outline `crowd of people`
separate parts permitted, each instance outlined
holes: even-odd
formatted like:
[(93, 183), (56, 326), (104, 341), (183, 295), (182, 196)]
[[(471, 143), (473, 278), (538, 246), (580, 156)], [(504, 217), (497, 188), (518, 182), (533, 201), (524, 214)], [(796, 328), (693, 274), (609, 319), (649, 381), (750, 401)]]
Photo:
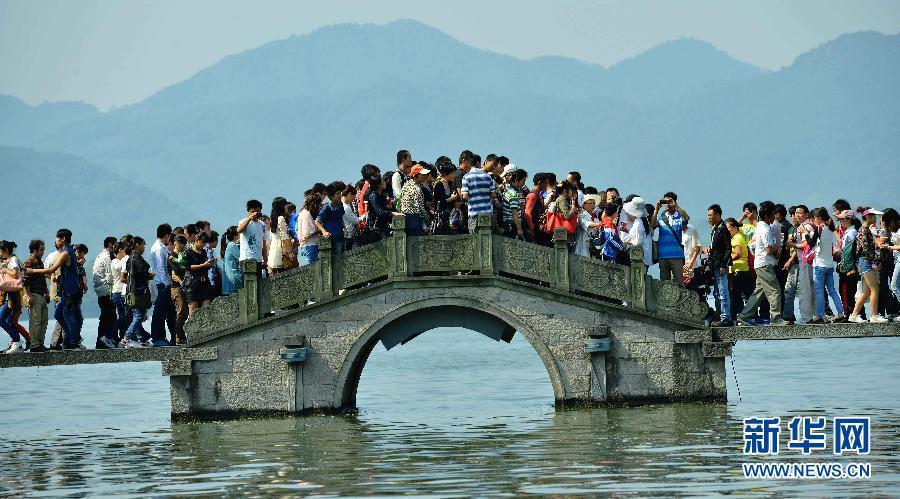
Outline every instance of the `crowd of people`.
[[(883, 322), (900, 319), (900, 217), (895, 209), (856, 208), (839, 198), (830, 209), (800, 205), (788, 207), (769, 201), (745, 203), (738, 218), (725, 218), (719, 204), (708, 206), (709, 245), (703, 246), (698, 228), (672, 191), (664, 194), (653, 204), (635, 193), (622, 197), (617, 188), (585, 186), (577, 170), (560, 179), (552, 172), (529, 174), (502, 156), (491, 154), (484, 158), (466, 149), (455, 164), (445, 155), (433, 162), (415, 161), (407, 150), (397, 152), (397, 168), (384, 172), (372, 163), (362, 166), (360, 180), (350, 185), (340, 181), (312, 186), (296, 204), (281, 196), (272, 200), (270, 216), (263, 215), (263, 204), (256, 199), (246, 202), (246, 216), (219, 236), (205, 220), (177, 227), (161, 223), (146, 257), (146, 241), (138, 236), (107, 237), (88, 273), (86, 269), (87, 245), (73, 243), (69, 229), (57, 230), (54, 250), (45, 256), (45, 242), (31, 240), (28, 259), (19, 262), (16, 242), (0, 241), (0, 324), (12, 340), (3, 353), (42, 352), (54, 349), (83, 349), (81, 302), (90, 285), (94, 289), (100, 310), (96, 348), (130, 348), (181, 345), (187, 341), (183, 325), (194, 311), (209, 304), (216, 297), (237, 292), (243, 285), (240, 261), (255, 260), (266, 276), (318, 261), (320, 238), (329, 238), (333, 255), (389, 237), (393, 217), (404, 216), (406, 233), (411, 236), (464, 234), (474, 231), (479, 215), (489, 214), (495, 233), (541, 245), (552, 245), (554, 230), (564, 228), (570, 253), (624, 265), (658, 266), (660, 278), (694, 290), (705, 299), (711, 290), (715, 305), (710, 318), (710, 326), (843, 322)], [(48, 348), (45, 341), (49, 303), (54, 303), (56, 326)], [(629, 248), (641, 247), (644, 261), (631, 262)], [(28, 330), (18, 323), (25, 307), (28, 311)], [(150, 332), (142, 326), (149, 317)]]

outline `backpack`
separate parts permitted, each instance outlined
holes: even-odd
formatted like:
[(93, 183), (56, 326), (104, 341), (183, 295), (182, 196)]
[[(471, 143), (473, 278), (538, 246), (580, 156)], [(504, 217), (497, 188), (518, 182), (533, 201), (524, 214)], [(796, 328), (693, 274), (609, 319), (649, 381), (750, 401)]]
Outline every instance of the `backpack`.
[(850, 244), (845, 244), (842, 249), (840, 255), (840, 261), (837, 265), (838, 272), (848, 275), (854, 275), (857, 271), (857, 261), (859, 256), (856, 238), (854, 237)]

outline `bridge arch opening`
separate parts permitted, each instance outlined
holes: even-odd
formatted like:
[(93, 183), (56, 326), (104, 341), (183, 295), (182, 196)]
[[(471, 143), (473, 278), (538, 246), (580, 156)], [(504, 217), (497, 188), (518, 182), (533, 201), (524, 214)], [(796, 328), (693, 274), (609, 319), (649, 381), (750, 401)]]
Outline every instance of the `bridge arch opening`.
[[(439, 298), (406, 304), (372, 324), (351, 348), (338, 377), (335, 403), (341, 407), (357, 408), (357, 394), (364, 369), (372, 353), (378, 346), (380, 358), (384, 350), (390, 350), (407, 343), (427, 332), (430, 343), (433, 347), (428, 354), (439, 355), (445, 354), (460, 358), (450, 360), (459, 363), (459, 369), (463, 370), (474, 358), (483, 360), (498, 353), (479, 338), (475, 332), (496, 341), (512, 342), (516, 333), (527, 343), (540, 360), (526, 359), (535, 361), (532, 365), (543, 365), (552, 388), (553, 397), (557, 400), (566, 399), (560, 376), (560, 370), (547, 346), (520, 320), (481, 301)], [(521, 351), (521, 340), (516, 340), (514, 347), (520, 347), (518, 352), (510, 353), (512, 357), (521, 360), (529, 356)], [(389, 378), (391, 383), (403, 383), (403, 374), (415, 375), (414, 369)], [(465, 346), (449, 345), (447, 341), (452, 342), (465, 341)], [(428, 368), (427, 362), (418, 362), (417, 368)], [(446, 364), (447, 358), (434, 361)], [(445, 353), (440, 350), (442, 345), (447, 346)], [(466, 376), (460, 376), (463, 383)], [(522, 369), (532, 369), (526, 365)], [(506, 381), (494, 379), (499, 383)]]

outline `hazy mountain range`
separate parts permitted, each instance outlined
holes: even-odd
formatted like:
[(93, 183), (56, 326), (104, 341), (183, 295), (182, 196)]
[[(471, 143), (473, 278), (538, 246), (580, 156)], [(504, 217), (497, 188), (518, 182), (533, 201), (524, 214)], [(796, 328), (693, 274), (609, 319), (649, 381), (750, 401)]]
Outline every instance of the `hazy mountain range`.
[(234, 55), (134, 105), (102, 113), (83, 103), (54, 103), (31, 107), (12, 97), (0, 97), (0, 144), (11, 147), (0, 150), (0, 171), (12, 197), (14, 213), (32, 214), (29, 219), (2, 218), (0, 234), (50, 236), (57, 226), (81, 224), (89, 239), (128, 230), (150, 236), (157, 220), (180, 224), (203, 216), (220, 228), (237, 222), (249, 197), (267, 201), (277, 194), (296, 200), (314, 181), (357, 180), (361, 164), (371, 162), (392, 170), (396, 149), (409, 148), (415, 158), (431, 161), (443, 153), (455, 160), (462, 149), (503, 154), (530, 172), (580, 170), (589, 186), (618, 185), (623, 193), (640, 192), (649, 202), (674, 189), (690, 212), (701, 218), (708, 203), (719, 202), (733, 215), (744, 201), (767, 199), (827, 206), (839, 195), (856, 204), (897, 205), (900, 162), (900, 36), (867, 32), (844, 35), (798, 57), (793, 64), (778, 71), (766, 71), (744, 63), (700, 40), (674, 40), (608, 68), (556, 56), (524, 60), (472, 48), (433, 28), (409, 20), (384, 25), (340, 25), (277, 41)]

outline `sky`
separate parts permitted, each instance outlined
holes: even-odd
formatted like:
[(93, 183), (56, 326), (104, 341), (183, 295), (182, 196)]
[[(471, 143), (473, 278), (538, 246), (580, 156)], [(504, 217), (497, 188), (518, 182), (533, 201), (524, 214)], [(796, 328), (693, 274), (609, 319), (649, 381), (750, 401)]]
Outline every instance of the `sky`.
[(437, 28), (472, 46), (521, 58), (549, 55), (567, 56), (607, 67), (670, 40), (689, 36), (707, 41), (738, 59), (770, 70), (786, 66), (798, 55), (845, 33), (868, 30), (891, 34), (900, 33), (900, 0), (763, 0), (603, 1), (561, 0), (542, 2), (463, 0), (448, 2), (412, 0), (308, 2), (304, 1), (164, 0), (0, 0), (0, 94), (14, 95), (33, 105), (48, 101), (77, 100), (93, 104), (104, 110), (137, 102), (165, 87), (186, 79), (228, 55), (331, 24), (352, 22), (381, 24), (400, 19), (414, 19)]

